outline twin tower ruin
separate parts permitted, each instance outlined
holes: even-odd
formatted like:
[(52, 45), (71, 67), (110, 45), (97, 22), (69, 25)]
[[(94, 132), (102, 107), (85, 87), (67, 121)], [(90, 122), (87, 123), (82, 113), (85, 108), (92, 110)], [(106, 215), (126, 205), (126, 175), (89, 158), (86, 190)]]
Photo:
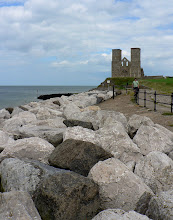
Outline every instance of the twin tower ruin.
[(131, 61), (129, 61), (125, 56), (122, 60), (122, 51), (119, 49), (113, 49), (112, 52), (112, 77), (134, 77), (139, 78), (144, 77), (144, 72), (142, 68), (141, 69), (140, 51), (141, 51), (140, 48), (131, 48)]

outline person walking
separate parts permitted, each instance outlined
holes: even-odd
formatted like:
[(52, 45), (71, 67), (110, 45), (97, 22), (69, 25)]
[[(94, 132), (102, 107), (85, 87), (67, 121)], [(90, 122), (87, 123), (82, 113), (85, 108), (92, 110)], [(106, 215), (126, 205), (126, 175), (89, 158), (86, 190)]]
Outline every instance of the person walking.
[(136, 104), (137, 102), (137, 98), (139, 91), (139, 81), (138, 83), (137, 78), (135, 78), (132, 84), (132, 87), (134, 91), (134, 96)]

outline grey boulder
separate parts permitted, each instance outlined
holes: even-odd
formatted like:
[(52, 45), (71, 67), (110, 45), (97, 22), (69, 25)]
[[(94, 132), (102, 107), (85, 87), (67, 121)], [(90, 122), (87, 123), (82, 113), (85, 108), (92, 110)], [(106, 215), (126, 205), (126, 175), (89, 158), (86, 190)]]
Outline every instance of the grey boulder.
[(11, 116), (9, 112), (10, 111), (8, 111), (5, 109), (1, 109), (0, 112), (0, 119), (9, 119)]
[(113, 156), (102, 148), (89, 142), (85, 142), (80, 140), (68, 139), (61, 144), (57, 146), (50, 156), (49, 161), (50, 165), (60, 168), (64, 169), (68, 169), (75, 172), (85, 176), (87, 176), (90, 170), (98, 161), (107, 159)]
[(87, 178), (73, 172), (67, 173), (62, 173), (49, 176), (41, 181), (34, 194), (33, 199), (37, 209), (39, 212), (42, 220), (53, 219), (59, 219), (64, 220), (68, 219), (75, 220), (92, 219), (100, 210), (100, 204), (99, 199), (98, 186), (91, 180)]
[(85, 141), (90, 142), (99, 146), (100, 146), (108, 152), (109, 152), (119, 159), (124, 163), (129, 163), (129, 161), (133, 161), (137, 162), (138, 161), (143, 157), (139, 149), (136, 144), (135, 145), (126, 132), (124, 127), (121, 122), (117, 122), (112, 126), (113, 125), (103, 127), (96, 131), (94, 131), (84, 128), (77, 126), (78, 127), (67, 128), (63, 135), (63, 140), (72, 139)]
[(132, 115), (129, 119), (128, 124), (127, 122), (128, 132), (129, 136), (132, 138), (134, 137), (137, 131), (140, 127), (142, 125), (146, 125), (151, 126), (149, 125), (153, 126), (154, 124), (151, 119), (145, 116), (137, 115), (136, 114)]
[(33, 202), (30, 196), (27, 192), (17, 191), (14, 191), (10, 192), (0, 193), (0, 219), (3, 220), (41, 220), (41, 218), (36, 208), (35, 207)]
[(134, 211), (125, 212), (124, 210), (118, 209), (108, 209), (106, 210), (105, 210), (96, 215), (92, 220), (135, 220), (133, 219), (138, 220), (149, 220), (148, 216), (142, 215)]
[(64, 120), (63, 123), (68, 127), (80, 126), (86, 128), (94, 130), (93, 126), (91, 122), (87, 122), (78, 120)]
[(141, 125), (134, 138), (133, 137), (134, 144), (135, 142), (140, 149), (142, 154), (145, 155), (153, 151), (159, 151), (167, 154), (173, 150), (173, 132), (172, 132), (160, 125), (156, 124), (152, 126), (145, 125)]
[(153, 196), (149, 203), (149, 205), (148, 209), (146, 213), (147, 216), (155, 220), (172, 220), (173, 218), (173, 190), (171, 190), (167, 191), (158, 193), (156, 196)]
[(55, 147), (63, 141), (63, 132), (64, 132), (66, 128), (55, 128), (48, 126), (42, 126), (30, 125), (26, 125), (19, 128), (18, 135), (15, 135), (16, 140), (17, 139), (20, 139), (32, 137), (38, 137), (44, 139), (50, 143)]
[(17, 158), (6, 158), (8, 159), (4, 159), (0, 165), (1, 188), (1, 190), (2, 190), (6, 192), (13, 191), (27, 191), (31, 196), (35, 190), (37, 185), (38, 185), (41, 180), (49, 175), (60, 172), (67, 172), (67, 171), (55, 168), (42, 163), (38, 161), (30, 160), (27, 159), (21, 160)]
[(48, 164), (48, 158), (54, 149), (54, 146), (51, 144), (47, 142), (47, 141), (37, 137), (30, 137), (32, 138), (27, 138), (18, 140), (11, 144), (8, 144), (5, 148), (0, 154), (0, 161), (1, 161), (6, 158), (14, 157), (21, 158), (27, 158), (37, 160), (44, 163)]
[(136, 164), (134, 173), (143, 179), (144, 182), (152, 189), (154, 193), (157, 193), (161, 191), (166, 191), (172, 188), (173, 188), (173, 161), (165, 154), (161, 152), (156, 152), (151, 152), (140, 161)]
[(8, 144), (13, 143), (14, 143), (14, 139), (11, 138), (8, 134), (8, 133), (1, 131), (0, 132), (0, 151), (2, 151)]
[(114, 158), (111, 158), (104, 161), (100, 161), (92, 167), (89, 173), (88, 177), (94, 180), (99, 186), (99, 190), (101, 201), (101, 208), (104, 209), (122, 209), (126, 211), (135, 210), (140, 199), (143, 195), (143, 202), (146, 203), (145, 199), (148, 199), (148, 195), (153, 195), (153, 193), (149, 187), (143, 182), (141, 178), (140, 178), (132, 172), (119, 160)]

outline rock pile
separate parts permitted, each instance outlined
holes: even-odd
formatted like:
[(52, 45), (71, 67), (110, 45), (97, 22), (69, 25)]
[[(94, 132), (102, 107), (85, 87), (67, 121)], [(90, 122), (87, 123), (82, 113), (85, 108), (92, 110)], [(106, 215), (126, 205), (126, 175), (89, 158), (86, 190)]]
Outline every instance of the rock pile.
[(38, 102), (34, 102), (12, 109), (0, 109), (0, 187), (1, 191), (0, 204), (0, 219), (51, 220), (82, 220), (86, 219), (101, 220), (123, 220), (127, 219), (132, 220), (136, 219), (141, 220), (154, 219), (161, 220), (165, 219), (169, 220), (173, 219), (173, 133), (161, 126), (153, 123), (149, 118), (137, 115), (133, 115), (128, 121), (122, 113), (102, 110), (95, 104), (111, 98), (112, 92), (93, 90), (93, 91), (67, 96), (58, 97)]

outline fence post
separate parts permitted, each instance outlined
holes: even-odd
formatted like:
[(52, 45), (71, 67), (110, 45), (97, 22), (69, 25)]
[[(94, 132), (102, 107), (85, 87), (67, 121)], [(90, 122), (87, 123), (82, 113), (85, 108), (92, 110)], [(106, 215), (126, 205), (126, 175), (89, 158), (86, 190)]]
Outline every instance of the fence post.
[(144, 90), (144, 107), (146, 107), (146, 90)]
[(113, 86), (113, 100), (114, 98), (114, 84)]
[(171, 113), (173, 113), (173, 92), (171, 95)]
[(154, 111), (156, 111), (156, 95), (157, 95), (155, 90), (154, 97)]
[(138, 90), (137, 97), (137, 103), (139, 106), (139, 92)]

